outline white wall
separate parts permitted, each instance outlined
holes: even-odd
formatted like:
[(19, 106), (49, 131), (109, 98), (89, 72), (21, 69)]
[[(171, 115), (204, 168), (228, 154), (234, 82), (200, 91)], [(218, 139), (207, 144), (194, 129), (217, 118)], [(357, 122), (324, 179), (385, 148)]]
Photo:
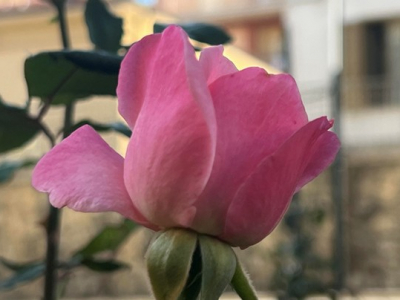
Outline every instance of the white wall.
[(288, 38), (291, 68), (291, 72), (300, 84), (304, 82), (308, 82), (312, 83), (319, 82), (323, 83), (328, 81), (329, 77), (328, 71), (328, 41), (327, 34), (328, 30), (327, 23), (328, 16), (327, 11), (327, 5), (323, 1), (315, 2), (294, 4), (287, 7), (284, 17), (286, 29), (288, 34)]
[(345, 4), (345, 17), (346, 23), (356, 23), (364, 21), (370, 21), (391, 18), (400, 16), (400, 0), (344, 0)]

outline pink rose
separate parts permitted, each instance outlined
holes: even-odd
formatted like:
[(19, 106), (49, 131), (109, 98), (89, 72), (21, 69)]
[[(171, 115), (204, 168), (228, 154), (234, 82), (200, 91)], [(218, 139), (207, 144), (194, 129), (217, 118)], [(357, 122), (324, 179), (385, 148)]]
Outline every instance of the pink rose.
[(233, 246), (247, 247), (260, 241), (269, 234), (281, 219), (295, 193), (330, 165), (339, 149), (339, 142), (335, 134), (328, 131), (333, 125), (325, 116), (309, 122), (295, 82), (289, 74), (269, 75), (261, 68), (250, 68), (240, 71), (224, 56), (222, 47), (211, 47), (203, 50), (198, 61), (186, 35), (180, 27), (170, 26), (163, 33), (148, 36), (132, 46), (122, 63), (117, 91), (119, 110), (133, 132), (124, 159), (106, 144), (90, 126), (81, 127), (46, 154), (37, 165), (33, 174), (33, 185), (37, 190), (49, 193), (52, 205), (60, 208), (66, 206), (77, 211), (90, 212), (115, 211), (153, 230), (175, 227), (190, 228), (198, 232), (215, 236)]

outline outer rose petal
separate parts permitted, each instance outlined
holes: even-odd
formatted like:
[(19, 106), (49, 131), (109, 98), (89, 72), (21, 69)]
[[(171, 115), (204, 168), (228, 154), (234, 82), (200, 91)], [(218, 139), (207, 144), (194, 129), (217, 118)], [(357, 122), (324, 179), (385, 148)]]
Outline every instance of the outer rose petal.
[[(315, 165), (311, 160), (319, 155), (332, 158), (337, 153), (339, 145), (337, 139), (332, 139), (332, 134), (328, 130), (332, 124), (324, 117), (310, 122), (293, 135), (277, 152), (263, 160), (240, 188), (229, 208), (224, 232), (220, 238), (235, 246), (245, 248), (259, 242), (271, 232), (280, 220), (285, 212), (304, 172), (309, 166), (321, 170), (320, 166)], [(322, 162), (323, 167), (327, 167), (327, 159), (316, 160)], [(322, 145), (327, 142), (333, 143), (329, 145)]]
[(303, 173), (297, 185), (296, 192), (300, 190), (302, 187), (315, 178), (321, 173), (334, 161), (335, 157), (339, 150), (340, 146), (340, 142), (336, 134), (332, 132), (325, 132), (317, 141), (313, 148), (315, 153), (310, 153), (310, 161)]
[(104, 141), (91, 127), (86, 125), (77, 130), (46, 154), (39, 162), (34, 169), (32, 183), (37, 190), (49, 193), (50, 201), (53, 206), (60, 208), (66, 206), (74, 210), (85, 212), (95, 212), (114, 211), (141, 224), (150, 228), (156, 227), (149, 223), (136, 209), (133, 205), (125, 188), (123, 178), (123, 158), (107, 145)]
[(147, 79), (153, 76), (155, 69), (151, 67), (152, 62), (150, 57), (154, 56), (157, 51), (157, 46), (161, 38), (161, 34), (155, 34), (144, 37), (140, 42), (133, 44), (130, 49), (122, 61), (119, 74), (117, 90), (118, 102), (118, 111), (128, 124), (131, 129), (133, 128), (149, 88), (154, 88)]
[(214, 103), (217, 122), (218, 134), (216, 156), (211, 176), (204, 191), (196, 205), (198, 210), (194, 225), (195, 230), (213, 235), (221, 234), (225, 223), (225, 218), (228, 208), (237, 190), (249, 174), (253, 172), (262, 159), (276, 151), (291, 135), (308, 122), (306, 114), (295, 82), (291, 76), (285, 74), (279, 75), (269, 75), (261, 68), (249, 68), (220, 78), (210, 85), (210, 88)]
[[(140, 44), (151, 43), (155, 51), (148, 53), (142, 53), (148, 46), (142, 45), (127, 54), (128, 63), (132, 54), (143, 58), (141, 62), (148, 70), (141, 77), (132, 80), (139, 81), (138, 85), (146, 85), (146, 93), (137, 96), (135, 100), (141, 102), (142, 106), (133, 131), (126, 155), (125, 171), (124, 176), (127, 189), (137, 208), (152, 222), (161, 227), (172, 227), (177, 226), (190, 227), (196, 210), (193, 205), (202, 191), (209, 177), (214, 159), (216, 139), (216, 130), (214, 110), (208, 88), (199, 63), (185, 33), (178, 27), (171, 26), (166, 29), (158, 40), (142, 40)], [(130, 79), (121, 74), (122, 79), (126, 84)]]
[(206, 48), (201, 51), (200, 59), (199, 60), (202, 67), (206, 76), (208, 85), (220, 77), (226, 75), (237, 72), (238, 71), (235, 65), (227, 58), (223, 56), (224, 47), (220, 45), (221, 46), (215, 46)]

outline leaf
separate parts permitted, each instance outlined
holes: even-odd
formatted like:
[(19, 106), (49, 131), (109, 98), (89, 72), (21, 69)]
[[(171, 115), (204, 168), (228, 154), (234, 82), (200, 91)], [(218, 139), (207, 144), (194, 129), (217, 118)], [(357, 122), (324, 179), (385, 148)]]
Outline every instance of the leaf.
[(108, 95), (115, 96), (118, 79), (118, 74), (122, 57), (105, 52), (93, 51), (67, 51), (43, 52), (25, 59), (25, 77), (28, 87), (29, 96), (42, 98), (42, 100), (52, 102), (49, 104), (68, 104), (78, 99), (86, 98), (95, 95)]
[(19, 285), (36, 279), (42, 275), (43, 275), (44, 271), (45, 271), (45, 267), (44, 263), (40, 262), (40, 263), (33, 264), (24, 268), (19, 269), (16, 273), (7, 279), (0, 281), (0, 290), (4, 290), (11, 289)]
[(14, 174), (17, 170), (25, 167), (29, 167), (35, 165), (37, 161), (35, 160), (27, 160), (23, 161), (6, 161), (2, 163), (0, 163), (0, 183), (3, 183), (11, 179)]
[(11, 270), (16, 272), (19, 271), (30, 268), (37, 265), (42, 264), (42, 262), (37, 262), (37, 261), (25, 263), (22, 263), (11, 261), (2, 257), (0, 257), (0, 263), (7, 268)]
[(75, 256), (81, 256), (84, 258), (89, 258), (94, 255), (101, 252), (106, 251), (115, 251), (129, 236), (138, 226), (138, 225), (129, 220), (125, 219), (120, 225), (116, 226), (110, 226), (106, 227), (96, 236), (84, 247), (76, 252)]
[(90, 269), (94, 271), (101, 272), (113, 272), (119, 270), (123, 268), (128, 268), (128, 266), (124, 263), (113, 260), (101, 260), (90, 258), (86, 258), (81, 261), (81, 265), (85, 266)]
[(111, 13), (103, 1), (99, 0), (88, 0), (86, 5), (85, 12), (85, 19), (89, 32), (90, 39), (97, 49), (104, 50), (110, 52), (116, 53), (120, 48), (120, 43), (123, 33), (123, 23), (122, 18), (117, 17)]
[[(224, 31), (221, 27), (214, 25), (203, 23), (183, 23), (181, 24), (176, 24), (179, 26), (188, 34), (191, 39), (204, 43), (211, 45), (215, 45), (226, 44), (232, 40), (231, 36)], [(158, 33), (163, 31), (167, 27), (172, 24), (155, 23), (153, 27), (154, 33)]]
[(124, 124), (120, 122), (115, 122), (107, 124), (98, 123), (90, 120), (82, 120), (71, 127), (66, 131), (68, 135), (80, 127), (84, 125), (89, 125), (99, 132), (103, 132), (114, 131), (122, 134), (128, 137), (130, 137), (132, 133), (132, 131)]
[(36, 120), (30, 117), (24, 109), (17, 107), (8, 105), (3, 102), (0, 97), (0, 154), (14, 149), (20, 147), (32, 139), (37, 133), (41, 131), (41, 127), (40, 123)]

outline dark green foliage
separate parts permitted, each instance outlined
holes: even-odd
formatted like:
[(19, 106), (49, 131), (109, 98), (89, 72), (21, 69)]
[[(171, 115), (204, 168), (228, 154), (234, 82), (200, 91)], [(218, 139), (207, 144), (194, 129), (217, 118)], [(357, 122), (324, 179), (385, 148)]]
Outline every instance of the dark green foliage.
[(24, 109), (17, 107), (8, 105), (3, 102), (0, 97), (0, 153), (6, 152), (22, 146), (33, 138), (37, 133), (41, 131), (41, 127), (40, 123), (36, 120), (30, 117)]
[(122, 59), (122, 57), (105, 52), (89, 51), (59, 51), (55, 52), (43, 52), (28, 58), (25, 62), (25, 77), (28, 87), (29, 96), (41, 98), (45, 103), (54, 104), (68, 104), (80, 99), (89, 97), (95, 95), (108, 95), (115, 96), (118, 78), (119, 69)]
[(33, 261), (35, 262), (22, 263), (11, 261), (0, 257), (0, 262), (3, 266), (12, 271), (17, 272), (31, 268), (41, 264), (41, 262)]
[(88, 28), (90, 39), (97, 49), (115, 53), (121, 48), (120, 43), (123, 33), (123, 21), (121, 18), (117, 17), (110, 12), (108, 8), (103, 1), (99, 0), (88, 0), (86, 5), (85, 12), (85, 20)]
[(1, 258), (1, 263), (6, 267), (16, 272), (10, 277), (0, 282), (0, 290), (6, 290), (11, 289), (21, 284), (29, 282), (38, 278), (44, 274), (45, 266), (43, 262), (34, 262), (23, 264), (11, 262)]
[(82, 265), (88, 268), (93, 271), (99, 272), (103, 272), (107, 273), (110, 272), (114, 272), (128, 267), (127, 265), (117, 261), (111, 259), (111, 260), (90, 259), (86, 258), (88, 259), (83, 259), (81, 262)]
[[(214, 25), (202, 23), (183, 23), (181, 24), (175, 24), (182, 28), (188, 34), (191, 39), (204, 43), (211, 45), (216, 45), (225, 44), (231, 41), (230, 35), (224, 31), (221, 27)], [(152, 30), (156, 33), (162, 32), (165, 28), (169, 26), (170, 24), (155, 23)]]
[[(57, 265), (57, 269), (64, 272), (68, 272), (73, 269), (82, 266), (98, 272), (113, 272), (129, 266), (112, 258), (98, 258), (97, 255), (114, 254), (122, 244), (130, 235), (135, 230), (140, 226), (129, 220), (125, 219), (119, 225), (109, 226), (102, 229), (88, 244), (78, 251), (68, 260)], [(0, 282), (0, 290), (5, 290), (14, 288), (17, 286), (36, 279), (40, 277), (44, 274), (45, 266), (44, 262), (17, 263), (1, 258), (0, 263), (5, 267), (15, 272), (8, 278)]]
[(108, 226), (104, 228), (85, 246), (81, 249), (76, 252), (75, 257), (80, 256), (87, 258), (104, 251), (116, 251), (119, 247), (127, 238), (134, 230), (138, 228), (138, 225), (129, 220), (125, 219), (121, 224), (114, 226)]
[(80, 127), (84, 125), (89, 125), (99, 132), (105, 132), (114, 131), (122, 134), (128, 137), (130, 137), (132, 133), (132, 131), (124, 124), (120, 122), (115, 122), (107, 124), (104, 124), (88, 120), (83, 120), (66, 130), (67, 134), (68, 135)]
[(36, 160), (26, 160), (22, 161), (6, 161), (2, 163), (0, 163), (0, 183), (3, 183), (7, 181), (12, 178), (12, 177), (17, 170), (22, 168), (32, 166), (36, 164)]

